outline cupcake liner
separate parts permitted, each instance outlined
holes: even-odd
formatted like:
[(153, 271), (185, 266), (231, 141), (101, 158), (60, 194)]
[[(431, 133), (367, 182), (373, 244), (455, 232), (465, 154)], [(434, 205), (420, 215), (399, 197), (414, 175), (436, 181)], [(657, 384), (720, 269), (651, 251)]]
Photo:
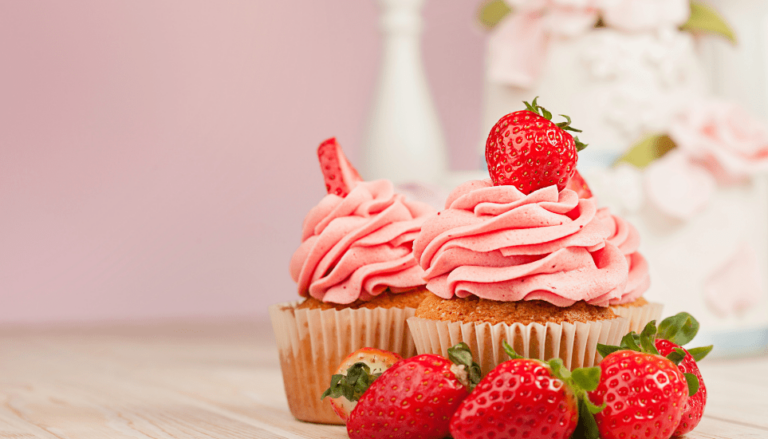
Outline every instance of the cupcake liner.
[(406, 325), (406, 320), (414, 315), (416, 309), (406, 308), (345, 309), (341, 310), (297, 309), (298, 301), (272, 305), (269, 310), (277, 343), (286, 394), (290, 410), (294, 417), (302, 421), (330, 424), (344, 424), (333, 411), (328, 399), (321, 401), (320, 396), (329, 386), (331, 377), (341, 362), (351, 353), (363, 347), (371, 347), (395, 352), (406, 358), (416, 355), (414, 343)]
[(429, 353), (447, 356), (447, 349), (460, 342), (467, 342), (484, 374), (488, 373), (499, 364), (510, 359), (503, 350), (502, 341), (505, 340), (512, 345), (517, 353), (527, 358), (546, 360), (560, 357), (569, 369), (594, 366), (601, 358), (597, 352), (597, 344), (618, 344), (622, 336), (628, 332), (628, 321), (620, 316), (614, 319), (581, 323), (533, 323), (526, 325), (519, 323), (512, 324), (468, 323), (431, 320), (415, 317), (407, 319), (419, 354)]
[(633, 331), (640, 334), (649, 321), (655, 320), (659, 324), (663, 309), (663, 304), (649, 302), (645, 305), (641, 306), (610, 306), (611, 310), (617, 315), (626, 319), (629, 321), (629, 328), (627, 332)]

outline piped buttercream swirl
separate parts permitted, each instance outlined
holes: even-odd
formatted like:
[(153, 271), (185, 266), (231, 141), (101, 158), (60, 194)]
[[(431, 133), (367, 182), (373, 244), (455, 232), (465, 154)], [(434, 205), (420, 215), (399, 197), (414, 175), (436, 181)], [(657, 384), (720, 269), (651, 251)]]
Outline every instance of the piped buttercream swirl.
[(424, 270), (428, 289), (438, 296), (447, 299), (472, 295), (491, 300), (504, 301), (542, 300), (564, 308), (582, 300), (597, 306), (606, 306), (622, 298), (626, 287), (628, 268), (627, 259), (613, 243), (606, 241), (612, 233), (608, 225), (597, 216), (597, 209), (592, 199), (580, 199), (574, 191), (567, 189), (559, 192), (554, 185), (525, 195), (512, 186), (493, 186), (490, 180), (468, 182), (455, 189), (448, 198), (445, 210), (425, 222), (414, 244), (414, 255)]
[(624, 293), (620, 299), (612, 300), (610, 305), (619, 305), (629, 303), (640, 297), (650, 286), (649, 266), (646, 260), (638, 251), (640, 243), (640, 235), (636, 228), (630, 223), (622, 218), (611, 213), (608, 208), (600, 208), (596, 214), (606, 225), (610, 231), (608, 242), (618, 247), (627, 260), (629, 269), (627, 282)]
[(402, 195), (395, 193), (392, 182), (385, 180), (358, 183), (345, 198), (331, 194), (327, 195), (308, 214), (303, 223), (302, 243), (292, 256), (290, 267), (291, 277), (297, 282), (299, 294), (326, 302), (348, 304), (358, 300), (369, 300), (388, 289), (395, 294), (424, 285), (423, 272), (413, 257), (412, 250), (413, 243), (424, 221), (435, 210), (424, 204), (408, 200)]

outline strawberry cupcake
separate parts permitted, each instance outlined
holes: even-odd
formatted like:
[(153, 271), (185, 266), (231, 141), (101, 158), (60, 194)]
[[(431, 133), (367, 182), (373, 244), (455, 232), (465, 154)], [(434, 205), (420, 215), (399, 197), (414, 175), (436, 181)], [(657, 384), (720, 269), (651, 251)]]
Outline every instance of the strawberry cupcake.
[(384, 180), (365, 182), (348, 162), (335, 139), (329, 139), (319, 146), (318, 153), (328, 193), (304, 220), (301, 244), (291, 259), (290, 272), (298, 287), (298, 294), (304, 300), (273, 305), (270, 314), (278, 346), (286, 393), (291, 412), (298, 420), (321, 423), (342, 424), (327, 400), (321, 401), (320, 396), (327, 387), (329, 378), (340, 363), (351, 353), (363, 347), (371, 347), (394, 352), (406, 358), (415, 355), (415, 347), (406, 323), (426, 295), (424, 273), (413, 257), (412, 245), (424, 221), (434, 210), (427, 205), (408, 200), (402, 195), (395, 193), (391, 182)]
[(598, 360), (597, 344), (616, 343), (628, 332), (628, 321), (612, 312), (609, 305), (625, 296), (629, 269), (627, 259), (618, 247), (609, 241), (611, 229), (599, 215), (594, 200), (580, 197), (577, 192), (566, 187), (575, 170), (578, 149), (585, 147), (567, 132), (570, 120), (557, 124), (550, 121), (551, 114), (534, 103), (527, 110), (506, 115), (492, 129), (485, 149), (491, 180), (467, 182), (454, 190), (446, 201), (445, 209), (425, 222), (414, 244), (414, 255), (424, 272), (430, 294), (408, 322), (419, 353), (446, 354), (449, 347), (460, 342), (468, 343), (485, 373), (507, 359), (501, 344), (506, 340), (522, 356), (544, 360), (560, 357), (568, 368), (591, 366)]
[(628, 267), (628, 278), (624, 293), (621, 297), (611, 301), (611, 310), (616, 314), (629, 320), (629, 330), (639, 334), (646, 325), (653, 320), (659, 321), (663, 310), (663, 304), (649, 302), (641, 296), (649, 289), (650, 281), (648, 263), (638, 251), (640, 240), (639, 232), (632, 224), (618, 216), (613, 214), (606, 208), (598, 210), (597, 215), (611, 231), (607, 241), (617, 247), (627, 259)]

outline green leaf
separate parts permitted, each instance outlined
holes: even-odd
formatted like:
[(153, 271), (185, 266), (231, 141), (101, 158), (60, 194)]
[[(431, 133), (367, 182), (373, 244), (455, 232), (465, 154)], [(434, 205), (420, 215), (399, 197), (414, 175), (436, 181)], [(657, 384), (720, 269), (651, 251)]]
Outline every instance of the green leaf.
[(675, 365), (679, 365), (682, 362), (686, 355), (684, 351), (680, 348), (676, 348), (666, 356), (666, 358), (673, 362)]
[(631, 332), (622, 338), (620, 346), (625, 349), (633, 351), (640, 352), (641, 350), (637, 344), (635, 340), (635, 332)]
[(523, 359), (524, 357), (516, 353), (516, 351), (508, 344), (506, 340), (503, 341), (503, 346), (504, 350), (509, 357), (514, 360), (515, 359)]
[(694, 359), (697, 363), (704, 359), (713, 349), (713, 344), (708, 346), (700, 347), (689, 349), (688, 352)]
[(683, 346), (691, 341), (697, 335), (699, 328), (699, 323), (693, 316), (685, 312), (681, 312), (673, 316), (664, 319), (659, 326), (658, 330), (657, 337), (668, 340), (678, 345)]
[(656, 324), (655, 320), (648, 323), (643, 330), (640, 336), (640, 341), (642, 348), (643, 352), (658, 355), (660, 354), (655, 346), (655, 340), (657, 331)]
[(578, 137), (575, 137), (574, 139), (576, 147), (579, 152), (585, 149), (588, 145), (580, 141)]
[(552, 371), (552, 375), (557, 378), (564, 382), (569, 382), (571, 379), (571, 373), (564, 365), (563, 360), (559, 358), (555, 358), (548, 361), (547, 363)]
[(712, 7), (700, 2), (692, 1), (690, 5), (691, 11), (688, 21), (681, 26), (681, 30), (695, 32), (709, 32), (724, 37), (732, 43), (736, 44), (736, 37), (734, 32), (725, 19)]
[(689, 397), (696, 394), (699, 388), (700, 384), (698, 379), (695, 374), (688, 373), (684, 373), (685, 378), (687, 382), (689, 393)]
[[(599, 439), (599, 431), (593, 414), (587, 403), (586, 398), (580, 398), (578, 403), (579, 413), (579, 422), (572, 438), (595, 439)], [(595, 406), (590, 401), (589, 405)]]
[(370, 374), (370, 369), (364, 362), (358, 362), (349, 367), (346, 372), (346, 375), (336, 374), (331, 377), (331, 383), (329, 388), (321, 395), (321, 400), (327, 397), (336, 398), (342, 396), (351, 401), (357, 401), (368, 388), (381, 374)]
[(552, 114), (545, 108), (541, 106), (536, 107), (541, 110), (541, 113), (544, 118), (551, 121), (552, 117)]
[(560, 116), (564, 117), (567, 120), (564, 122), (560, 122), (556, 124), (559, 127), (563, 129), (570, 126), (571, 122), (572, 122), (570, 117), (566, 115), (561, 114)]
[(468, 374), (469, 384), (469, 389), (472, 390), (478, 384), (482, 377), (481, 370), (479, 364), (473, 361), (473, 357), (469, 346), (465, 343), (461, 342), (448, 349), (448, 358), (455, 364), (460, 365), (465, 367)]
[(615, 346), (599, 344), (597, 346), (597, 350), (600, 355), (604, 358), (613, 353), (622, 350), (623, 348), (619, 346)]
[(512, 10), (504, 0), (490, 0), (483, 3), (479, 8), (478, 17), (482, 25), (489, 29), (491, 29), (497, 25), (501, 20), (509, 14)]
[(455, 364), (459, 365), (463, 365), (469, 368), (472, 366), (473, 359), (471, 351), (469, 347), (466, 343), (462, 342), (448, 349), (448, 358)]
[(601, 367), (591, 367), (589, 368), (577, 368), (572, 373), (573, 382), (580, 388), (586, 391), (592, 391), (596, 389), (599, 384), (601, 372)]
[(621, 157), (615, 163), (628, 163), (641, 169), (646, 167), (655, 160), (662, 157), (677, 146), (668, 135), (653, 134), (648, 136), (632, 147)]
[(341, 389), (339, 383), (345, 376), (340, 374), (332, 375), (330, 387), (321, 395), (321, 401), (327, 397), (336, 398), (341, 396)]

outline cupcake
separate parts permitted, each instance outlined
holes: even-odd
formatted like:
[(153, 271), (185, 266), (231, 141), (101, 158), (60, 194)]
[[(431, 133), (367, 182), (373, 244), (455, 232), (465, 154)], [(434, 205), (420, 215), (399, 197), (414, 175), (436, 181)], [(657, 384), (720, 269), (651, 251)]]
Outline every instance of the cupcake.
[(286, 394), (291, 412), (298, 420), (321, 423), (343, 424), (332, 410), (328, 400), (321, 401), (320, 397), (337, 367), (348, 354), (362, 347), (372, 347), (398, 353), (405, 358), (415, 355), (415, 348), (406, 323), (426, 295), (424, 273), (413, 257), (412, 246), (423, 222), (434, 211), (429, 206), (408, 200), (395, 192), (392, 183), (386, 180), (364, 182), (344, 156), (335, 139), (330, 139), (319, 146), (318, 153), (328, 193), (309, 213), (303, 222), (301, 244), (290, 261), (290, 272), (298, 287), (298, 294), (303, 300), (272, 305), (270, 313), (279, 351)]
[(650, 283), (649, 269), (646, 260), (638, 251), (640, 237), (636, 228), (629, 222), (613, 214), (606, 208), (601, 208), (596, 215), (610, 228), (610, 235), (608, 241), (619, 249), (626, 258), (629, 267), (628, 278), (624, 293), (620, 298), (611, 301), (611, 310), (616, 314), (629, 320), (629, 330), (639, 334), (648, 322), (660, 319), (663, 308), (662, 304), (649, 302), (642, 297), (643, 293), (648, 290)]
[(485, 149), (491, 180), (467, 182), (454, 190), (447, 199), (444, 210), (425, 221), (414, 245), (414, 255), (425, 272), (427, 288), (432, 295), (424, 300), (408, 323), (419, 353), (446, 354), (448, 347), (463, 341), (470, 346), (484, 373), (507, 359), (501, 345), (505, 339), (521, 356), (545, 360), (560, 357), (568, 368), (591, 366), (598, 362), (597, 343), (617, 344), (628, 329), (628, 321), (612, 312), (609, 305), (625, 295), (629, 269), (627, 259), (618, 247), (609, 241), (611, 229), (599, 216), (594, 200), (581, 197), (566, 186), (574, 174), (580, 142), (567, 133), (569, 121), (555, 124), (550, 121), (551, 115), (533, 102), (527, 110), (506, 115), (492, 129)]

